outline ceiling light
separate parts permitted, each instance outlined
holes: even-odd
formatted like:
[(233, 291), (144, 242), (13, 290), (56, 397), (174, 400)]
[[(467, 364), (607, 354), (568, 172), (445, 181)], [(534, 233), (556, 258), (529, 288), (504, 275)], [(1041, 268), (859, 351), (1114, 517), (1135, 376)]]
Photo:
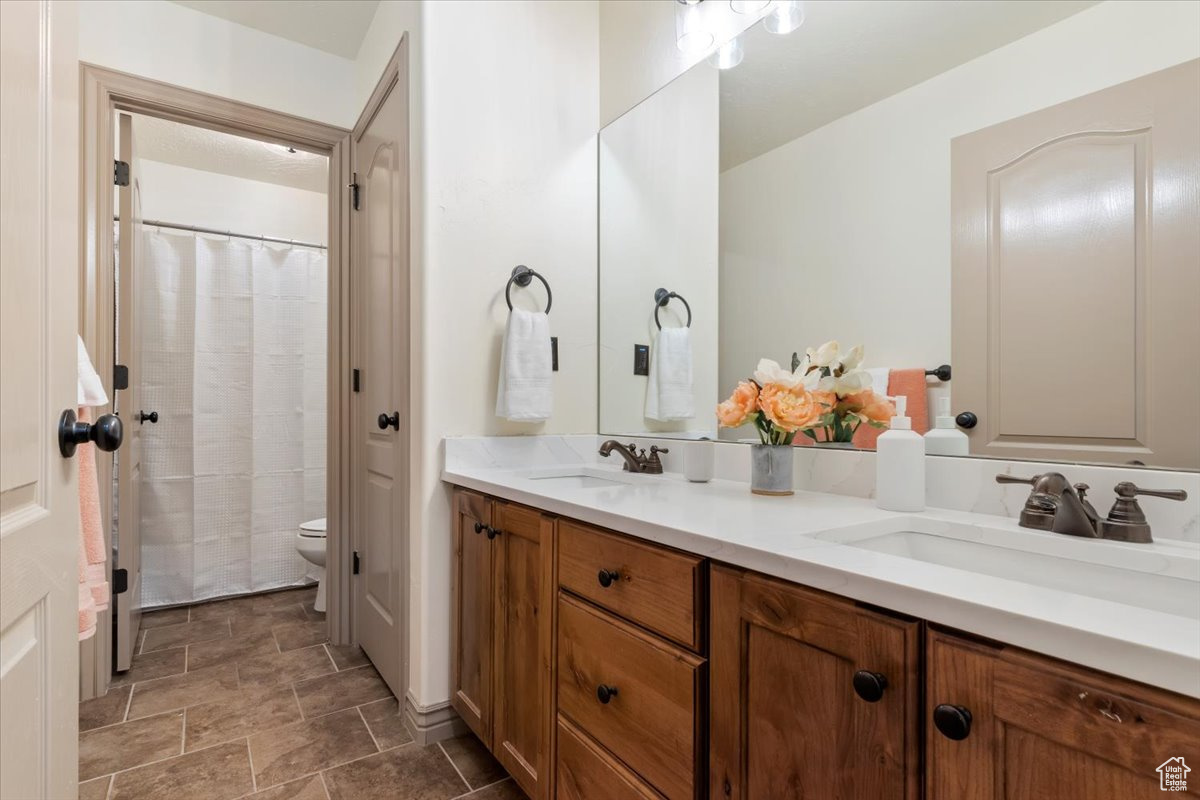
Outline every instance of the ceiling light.
[(763, 18), (763, 26), (768, 32), (781, 35), (791, 33), (800, 27), (805, 19), (804, 7), (802, 0), (777, 0), (777, 6)]
[(733, 12), (740, 14), (756, 14), (762, 12), (771, 4), (772, 0), (730, 0), (730, 6)]
[(713, 34), (705, 25), (699, 2), (689, 4), (684, 0), (680, 0), (675, 9), (675, 17), (678, 49), (684, 53), (691, 55), (700, 54), (711, 48), (715, 41)]
[(740, 37), (731, 40), (718, 48), (709, 58), (709, 63), (719, 69), (730, 69), (741, 63), (744, 57), (744, 49)]

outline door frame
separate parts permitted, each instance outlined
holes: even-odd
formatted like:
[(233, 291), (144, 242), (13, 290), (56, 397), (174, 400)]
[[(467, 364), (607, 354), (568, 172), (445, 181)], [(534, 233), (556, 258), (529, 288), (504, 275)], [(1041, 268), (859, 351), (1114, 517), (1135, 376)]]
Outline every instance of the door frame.
[[(113, 330), (114, 282), (111, 256), (113, 245), (113, 166), (115, 115), (123, 110), (273, 143), (282, 143), (329, 157), (328, 182), (329, 241), (328, 246), (327, 445), (327, 619), (331, 643), (352, 644), (351, 541), (349, 519), (350, 477), (350, 239), (349, 224), (350, 132), (345, 129), (248, 104), (81, 62), (80, 67), (81, 159), (81, 229), (80, 332), (111, 399), (113, 374), (104, 365), (113, 363), (113, 339), (101, 333)], [(98, 621), (99, 633), (81, 649), (81, 698), (105, 695), (111, 675), (111, 610)], [(106, 537), (111, 548), (111, 491), (100, 491)], [(101, 487), (112, 487), (112, 459), (99, 459), (98, 476)], [(95, 413), (111, 412), (111, 405)]]

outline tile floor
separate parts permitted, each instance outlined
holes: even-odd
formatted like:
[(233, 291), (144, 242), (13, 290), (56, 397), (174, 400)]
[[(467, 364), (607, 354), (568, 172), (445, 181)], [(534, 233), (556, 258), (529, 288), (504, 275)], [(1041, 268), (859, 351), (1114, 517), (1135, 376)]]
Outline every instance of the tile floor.
[(314, 588), (222, 600), (144, 614), (141, 639), (131, 670), (116, 677), (108, 695), (80, 703), (80, 800), (351, 800), (453, 800), (520, 800), (525, 796), (481, 744), (472, 735), (423, 747), (414, 743), (398, 716), (398, 703), (360, 649), (331, 646), (326, 640), (324, 615), (313, 611)]

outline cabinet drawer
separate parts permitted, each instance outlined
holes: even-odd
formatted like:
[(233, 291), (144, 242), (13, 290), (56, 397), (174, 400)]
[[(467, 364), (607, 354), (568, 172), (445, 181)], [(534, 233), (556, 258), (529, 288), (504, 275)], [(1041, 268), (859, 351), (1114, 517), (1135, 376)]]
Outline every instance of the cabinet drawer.
[[(606, 532), (565, 520), (559, 520), (558, 565), (560, 586), (693, 650), (701, 650), (703, 615), (696, 612), (703, 607), (702, 559)], [(601, 571), (616, 575), (602, 582)]]
[[(700, 744), (705, 661), (561, 592), (558, 601), (558, 705), (561, 712), (668, 798), (690, 798), (696, 795), (702, 750)], [(604, 702), (600, 696), (601, 688), (617, 690)]]
[(557, 731), (558, 752), (557, 775), (557, 800), (661, 800), (662, 796), (599, 746), (567, 719), (559, 716)]

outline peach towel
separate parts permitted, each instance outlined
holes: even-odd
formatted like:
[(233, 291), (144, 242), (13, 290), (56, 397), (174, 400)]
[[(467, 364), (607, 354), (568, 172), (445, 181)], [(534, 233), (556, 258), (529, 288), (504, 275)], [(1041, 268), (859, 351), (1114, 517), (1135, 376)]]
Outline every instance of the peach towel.
[[(79, 469), (80, 549), (79, 562), (79, 639), (84, 640), (96, 632), (96, 613), (108, 608), (110, 596), (106, 572), (106, 547), (101, 512), (95, 449), (91, 441), (78, 445), (76, 453)], [(92, 409), (82, 405), (78, 410), (79, 421), (92, 422)]]
[[(892, 397), (903, 395), (907, 397), (907, 415), (911, 418), (913, 431), (923, 436), (929, 429), (928, 422), (926, 378), (924, 368), (891, 369), (888, 378), (887, 395)], [(887, 430), (864, 425), (858, 428), (853, 439), (856, 448), (874, 450), (879, 436)]]

